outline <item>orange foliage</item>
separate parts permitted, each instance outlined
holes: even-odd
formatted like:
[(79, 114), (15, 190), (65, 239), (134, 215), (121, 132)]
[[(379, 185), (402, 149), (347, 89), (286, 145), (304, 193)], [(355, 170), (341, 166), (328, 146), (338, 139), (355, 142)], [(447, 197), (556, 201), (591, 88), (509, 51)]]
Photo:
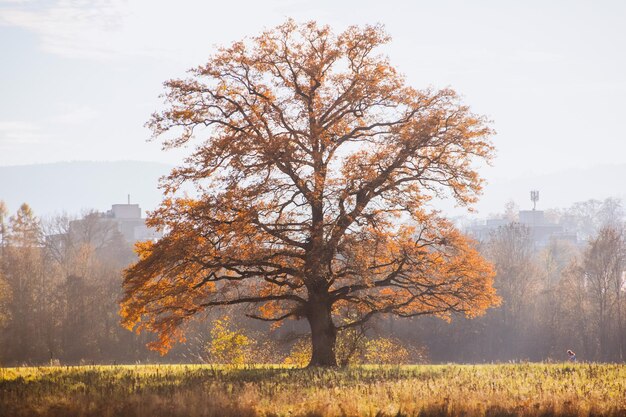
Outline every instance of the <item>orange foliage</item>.
[[(278, 322), (288, 317), (309, 317), (311, 310), (327, 308), (340, 326), (356, 326), (379, 312), (408, 317), (431, 313), (448, 319), (453, 311), (475, 316), (499, 301), (492, 286), (493, 270), (468, 240), (427, 206), (431, 199), (450, 195), (462, 207), (476, 201), (482, 182), (474, 168), (476, 159), (490, 159), (493, 149), (488, 139), (492, 132), (485, 119), (470, 112), (453, 90), (417, 90), (409, 86), (385, 58), (374, 51), (390, 39), (380, 26), (351, 27), (339, 35), (312, 22), (301, 26), (289, 21), (250, 40), (220, 49), (206, 64), (191, 71), (191, 77), (166, 82), (167, 109), (154, 115), (149, 123), (156, 137), (166, 134), (165, 148), (193, 145), (196, 150), (164, 182), (165, 201), (149, 218), (149, 224), (166, 232), (162, 240), (137, 244), (138, 262), (126, 270), (121, 315), (127, 328), (157, 332), (161, 336), (154, 346), (164, 352), (182, 336), (181, 324), (208, 308), (238, 304), (249, 304), (251, 317)], [(201, 196), (195, 199), (177, 197), (181, 184), (192, 183)], [(359, 312), (349, 321), (335, 319), (348, 310)]]

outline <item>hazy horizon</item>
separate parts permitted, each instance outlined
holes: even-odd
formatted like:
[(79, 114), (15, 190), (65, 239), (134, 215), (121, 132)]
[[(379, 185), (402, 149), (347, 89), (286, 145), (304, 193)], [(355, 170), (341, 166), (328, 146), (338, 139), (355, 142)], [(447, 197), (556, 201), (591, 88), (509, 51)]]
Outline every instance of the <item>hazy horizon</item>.
[[(92, 209), (103, 211), (109, 209), (112, 204), (125, 203), (129, 193), (133, 203), (139, 204), (143, 212), (154, 209), (161, 201), (162, 195), (157, 186), (159, 177), (168, 173), (173, 165), (154, 161), (122, 160), (118, 161), (73, 161), (5, 166), (0, 166), (0, 177), (7, 181), (0, 181), (0, 200), (4, 200), (12, 214), (24, 202), (28, 203), (39, 216), (46, 217), (65, 212), (72, 215), (79, 215), (82, 211)], [(476, 211), (470, 212), (464, 208), (455, 208), (452, 199), (435, 201), (435, 206), (449, 216), (461, 216), (474, 219), (484, 219), (495, 213), (502, 213), (506, 203), (512, 200), (522, 209), (530, 209), (529, 191), (534, 188), (540, 191), (539, 209), (564, 209), (574, 203), (591, 199), (603, 200), (612, 196), (626, 201), (626, 189), (613, 186), (622, 178), (626, 178), (626, 163), (620, 164), (605, 164), (590, 168), (570, 168), (546, 174), (493, 181), (487, 184), (479, 202), (473, 206)], [(603, 180), (612, 177), (613, 182)]]

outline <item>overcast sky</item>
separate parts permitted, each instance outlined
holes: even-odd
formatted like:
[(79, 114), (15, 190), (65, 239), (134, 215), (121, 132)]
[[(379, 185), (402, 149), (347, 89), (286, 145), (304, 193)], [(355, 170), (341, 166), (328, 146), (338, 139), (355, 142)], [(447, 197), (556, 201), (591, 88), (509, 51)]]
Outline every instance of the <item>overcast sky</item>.
[(338, 31), (352, 24), (383, 23), (394, 40), (384, 51), (414, 87), (453, 87), (475, 111), (490, 116), (498, 133), (494, 140), (499, 152), (494, 167), (484, 173), (492, 181), (575, 168), (625, 162), (626, 52), (626, 1), (502, 1), (262, 1), (239, 1), (55, 0), (0, 0), (0, 166), (74, 160), (141, 160), (177, 163), (181, 153), (161, 151), (158, 144), (145, 142), (150, 133), (143, 127), (151, 112), (160, 108), (163, 80), (184, 75), (186, 69), (204, 63), (214, 48), (279, 24), (291, 16), (298, 21), (315, 20), (332, 25)]

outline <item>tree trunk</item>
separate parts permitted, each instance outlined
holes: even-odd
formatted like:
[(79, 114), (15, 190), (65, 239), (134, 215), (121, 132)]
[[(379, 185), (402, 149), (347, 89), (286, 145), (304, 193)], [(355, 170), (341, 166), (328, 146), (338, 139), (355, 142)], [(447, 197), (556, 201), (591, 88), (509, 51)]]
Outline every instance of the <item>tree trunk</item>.
[(311, 361), (308, 366), (311, 367), (317, 366), (328, 367), (333, 367), (337, 366), (335, 350), (336, 336), (336, 329), (332, 319), (330, 304), (320, 301), (318, 302), (311, 302), (308, 309), (307, 316), (311, 329), (312, 351)]

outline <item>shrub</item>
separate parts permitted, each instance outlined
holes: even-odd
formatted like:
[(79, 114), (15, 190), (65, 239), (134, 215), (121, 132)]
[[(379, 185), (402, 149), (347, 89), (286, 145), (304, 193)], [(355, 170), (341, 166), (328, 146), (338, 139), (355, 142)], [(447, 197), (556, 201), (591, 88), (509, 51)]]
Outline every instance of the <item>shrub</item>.
[(399, 364), (408, 363), (410, 358), (410, 351), (396, 339), (381, 337), (369, 340), (365, 344), (365, 349), (364, 358), (367, 363), (378, 364)]
[(296, 341), (291, 350), (288, 356), (284, 359), (283, 363), (287, 365), (294, 365), (299, 367), (303, 367), (307, 366), (311, 359), (312, 353), (312, 348), (310, 340), (307, 338), (301, 338)]
[(232, 324), (229, 316), (225, 316), (221, 319), (217, 319), (212, 322), (212, 327), (210, 332), (211, 338), (206, 350), (209, 355), (210, 361), (214, 363), (239, 365), (247, 363), (252, 359), (252, 348), (255, 342)]

